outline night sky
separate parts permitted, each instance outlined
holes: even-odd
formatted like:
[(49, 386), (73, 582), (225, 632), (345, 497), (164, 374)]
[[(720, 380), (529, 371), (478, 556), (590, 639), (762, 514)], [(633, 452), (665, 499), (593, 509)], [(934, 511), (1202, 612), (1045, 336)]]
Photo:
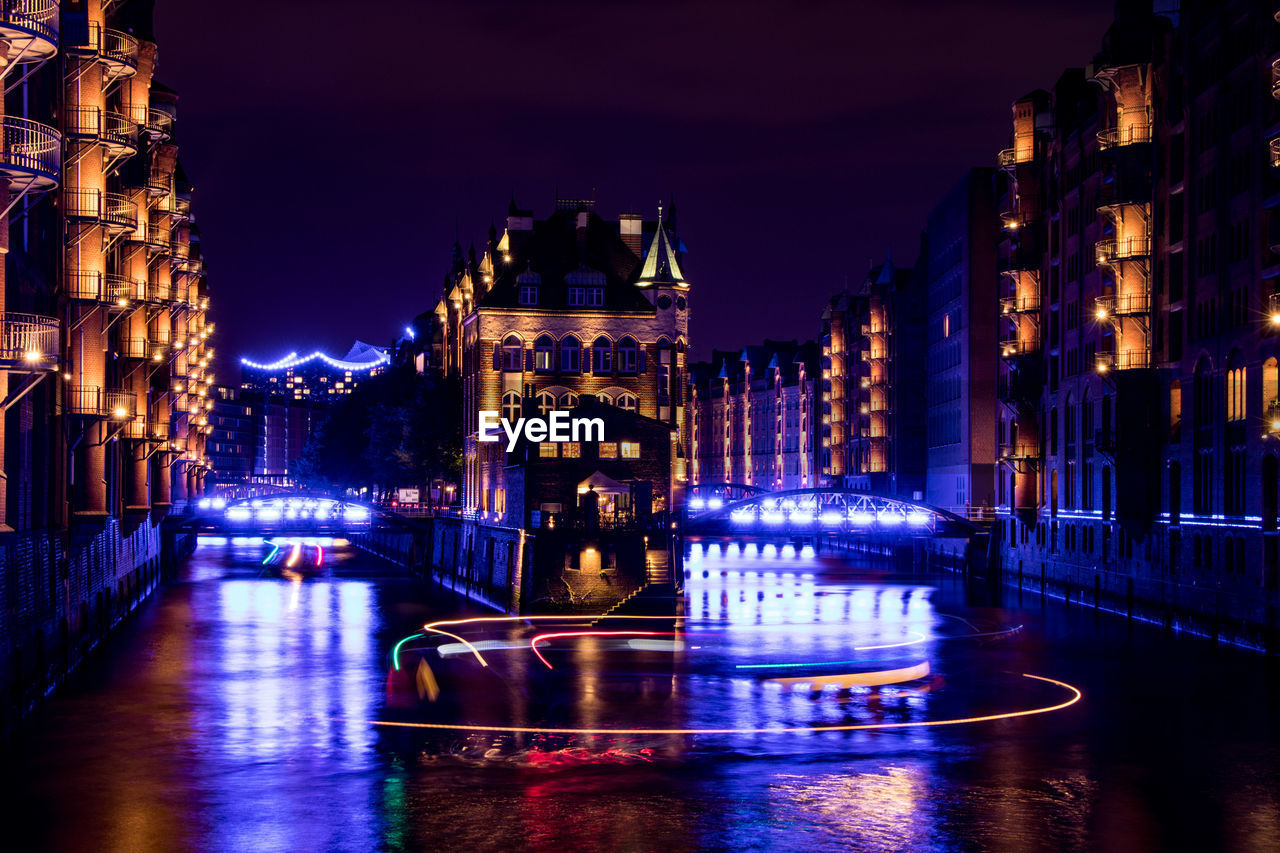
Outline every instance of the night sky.
[(891, 249), (903, 265), (915, 259), (924, 216), (968, 166), (990, 164), (1007, 139), (1010, 103), (1028, 91), (1051, 86), (1064, 67), (1089, 62), (1111, 18), (1112, 0), (933, 2), (653, 2), (566, 0), (562, 2), (279, 0), (158, 1), (159, 80), (181, 91), (179, 140), (206, 253), (220, 362), (323, 348), (340, 355), (356, 337), (383, 344), (411, 318), (435, 305), (455, 235), (481, 246), (491, 220), (501, 229), (510, 197), (545, 217), (556, 196), (597, 198), (602, 216), (633, 208), (652, 217), (658, 200), (674, 196), (692, 280), (694, 358), (763, 338), (815, 337), (823, 301)]

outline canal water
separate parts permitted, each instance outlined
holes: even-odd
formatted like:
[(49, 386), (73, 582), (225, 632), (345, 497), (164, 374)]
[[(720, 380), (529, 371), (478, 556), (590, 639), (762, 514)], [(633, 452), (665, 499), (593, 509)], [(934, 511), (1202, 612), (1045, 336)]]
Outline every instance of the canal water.
[(1280, 680), (1271, 664), (1252, 653), (1007, 589), (994, 602), (949, 575), (911, 574), (795, 549), (693, 545), (686, 562), (684, 618), (678, 627), (662, 620), (481, 622), (390, 565), (336, 540), (205, 539), (174, 582), (159, 592), (30, 727), (3, 765), (5, 849), (98, 851), (631, 850), (1274, 850), (1280, 847)]

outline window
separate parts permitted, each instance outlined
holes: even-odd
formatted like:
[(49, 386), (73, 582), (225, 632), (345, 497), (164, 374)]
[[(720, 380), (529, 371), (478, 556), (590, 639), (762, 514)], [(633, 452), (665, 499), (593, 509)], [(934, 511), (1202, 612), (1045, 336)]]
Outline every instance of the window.
[(604, 288), (587, 288), (587, 305), (594, 307), (599, 307), (604, 305)]
[(523, 367), (523, 345), (521, 340), (514, 335), (509, 335), (504, 340), (502, 346), (501, 366), (503, 371), (521, 371)]
[(581, 454), (581, 445), (577, 442), (566, 442), (561, 445), (562, 451), (563, 458), (580, 458)]
[(564, 409), (571, 409), (579, 405), (579, 395), (573, 392), (566, 392), (560, 396), (559, 403), (559, 408)]
[(622, 458), (636, 459), (640, 458), (640, 446), (639, 442), (627, 441), (620, 442), (621, 450), (621, 454)]
[(625, 336), (618, 342), (617, 361), (617, 370), (621, 373), (637, 373), (637, 356), (638, 348), (635, 339), (629, 336)]
[(1227, 421), (1239, 421), (1245, 419), (1245, 367), (1238, 367), (1227, 371)]
[(571, 306), (582, 306), (586, 305), (586, 288), (580, 287), (569, 287), (567, 291), (568, 297), (568, 304)]
[(618, 455), (618, 446), (617, 442), (601, 442), (599, 445), (599, 458), (606, 459), (615, 459)]
[(616, 400), (616, 404), (618, 408), (629, 411), (636, 411), (638, 408), (638, 400), (634, 395), (627, 393), (619, 394)]
[(539, 413), (542, 417), (546, 417), (550, 412), (556, 409), (556, 399), (554, 395), (545, 391), (537, 394), (537, 406)]
[(557, 458), (559, 444), (555, 442), (540, 442), (539, 447), (539, 458)]
[(610, 373), (613, 369), (613, 358), (612, 343), (608, 338), (601, 336), (596, 339), (592, 346), (593, 373)]
[(577, 338), (571, 335), (562, 339), (560, 343), (560, 368), (562, 372), (573, 373), (578, 373), (580, 368), (581, 344)]
[(521, 285), (519, 289), (519, 304), (527, 306), (537, 305), (538, 301), (538, 287), (535, 285)]
[(554, 370), (554, 340), (548, 335), (541, 335), (534, 342), (534, 368), (536, 372), (550, 372)]
[(513, 391), (509, 391), (504, 394), (502, 400), (502, 417), (512, 423), (516, 422), (521, 416), (521, 400), (519, 394)]

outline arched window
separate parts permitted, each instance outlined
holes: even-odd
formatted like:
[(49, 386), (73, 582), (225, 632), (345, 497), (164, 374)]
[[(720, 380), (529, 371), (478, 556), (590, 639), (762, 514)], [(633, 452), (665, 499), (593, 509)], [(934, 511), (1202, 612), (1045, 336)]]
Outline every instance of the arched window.
[(1212, 410), (1211, 395), (1212, 379), (1210, 373), (1210, 366), (1207, 359), (1202, 358), (1196, 365), (1194, 377), (1193, 392), (1194, 421), (1196, 426), (1205, 426), (1212, 423)]
[(570, 409), (579, 405), (579, 395), (573, 392), (566, 392), (560, 396), (559, 405), (560, 409)]
[(1180, 426), (1182, 415), (1182, 392), (1180, 380), (1175, 379), (1171, 381), (1169, 389), (1169, 423), (1171, 430), (1175, 430)]
[(554, 370), (554, 340), (548, 335), (543, 334), (536, 339), (534, 345), (534, 368), (536, 372), (550, 372)]
[(554, 395), (549, 392), (543, 391), (538, 394), (536, 398), (537, 407), (540, 415), (545, 417), (552, 411), (556, 409), (556, 399)]
[(507, 371), (523, 371), (523, 344), (519, 337), (509, 334), (504, 340), (502, 346), (502, 370)]
[(618, 408), (628, 411), (636, 411), (638, 408), (638, 400), (634, 395), (627, 393), (618, 395), (616, 402)]
[(635, 339), (630, 336), (626, 336), (618, 341), (617, 366), (618, 372), (629, 374), (637, 372), (637, 357), (638, 347)]
[(560, 341), (560, 371), (568, 373), (576, 373), (580, 372), (581, 345), (578, 339), (572, 335), (568, 335)]
[(1275, 357), (1271, 357), (1264, 362), (1262, 368), (1262, 404), (1264, 408), (1265, 416), (1269, 419), (1274, 416), (1277, 405), (1277, 398), (1280, 398), (1280, 368)]
[(592, 345), (592, 369), (594, 373), (599, 374), (611, 373), (613, 369), (613, 357), (612, 342), (606, 337), (602, 336), (595, 339)]
[(1246, 415), (1245, 372), (1244, 366), (1240, 364), (1239, 354), (1234, 351), (1228, 361), (1226, 377), (1226, 397), (1227, 421), (1239, 421), (1244, 419)]
[(513, 391), (508, 391), (503, 395), (502, 402), (502, 418), (503, 418), (513, 423), (521, 417), (521, 402), (520, 395)]
[(606, 393), (597, 393), (595, 396), (599, 402), (605, 405), (612, 405), (614, 401), (610, 395)]

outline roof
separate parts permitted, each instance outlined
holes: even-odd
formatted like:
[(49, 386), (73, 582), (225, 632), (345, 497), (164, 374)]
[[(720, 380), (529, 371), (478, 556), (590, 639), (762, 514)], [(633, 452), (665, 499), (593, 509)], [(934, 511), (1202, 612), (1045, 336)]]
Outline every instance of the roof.
[(646, 255), (637, 283), (643, 285), (662, 283), (679, 284), (687, 284), (678, 263), (675, 251), (671, 244), (662, 222), (662, 212), (659, 206), (659, 216), (657, 228)]

